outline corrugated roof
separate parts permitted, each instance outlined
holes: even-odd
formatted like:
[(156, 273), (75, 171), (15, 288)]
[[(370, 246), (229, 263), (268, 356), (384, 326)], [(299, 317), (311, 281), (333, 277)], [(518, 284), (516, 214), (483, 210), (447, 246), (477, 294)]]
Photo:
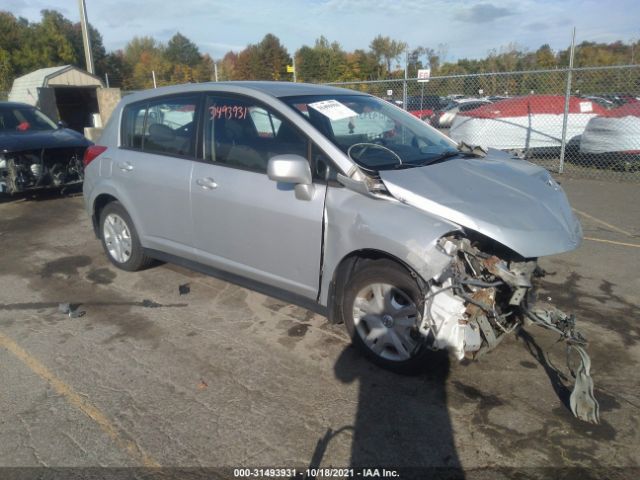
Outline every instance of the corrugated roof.
[(38, 89), (47, 86), (47, 82), (69, 71), (76, 71), (80, 75), (91, 77), (92, 83), (101, 85), (101, 81), (96, 77), (76, 67), (68, 65), (63, 66), (42, 68), (17, 78), (14, 80), (12, 88), (9, 94), (8, 100), (11, 101), (21, 102), (37, 106), (38, 102)]

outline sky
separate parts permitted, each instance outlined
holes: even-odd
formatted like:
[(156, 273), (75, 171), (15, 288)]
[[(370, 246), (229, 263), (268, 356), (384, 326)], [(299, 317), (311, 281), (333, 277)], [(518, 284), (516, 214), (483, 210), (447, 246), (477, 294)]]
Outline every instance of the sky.
[[(320, 35), (337, 42), (346, 50), (367, 49), (372, 39), (379, 34), (407, 42), (410, 47), (425, 46), (437, 49), (439, 44), (446, 44), (446, 61), (455, 61), (460, 58), (482, 58), (491, 50), (513, 43), (533, 51), (546, 42), (555, 50), (566, 48), (570, 43), (573, 26), (577, 28), (576, 39), (578, 43), (585, 40), (600, 42), (640, 40), (640, 0), (605, 0), (587, 1), (565, 0), (232, 0), (86, 0), (88, 20), (102, 33), (105, 46), (109, 51), (123, 48), (133, 36), (151, 36), (165, 43), (178, 31), (193, 41), (202, 51), (219, 60), (228, 50), (240, 51), (248, 44), (258, 42), (268, 33), (274, 33), (291, 53), (304, 45), (312, 45)], [(79, 20), (78, 0), (0, 0), (0, 9), (37, 22), (43, 9), (55, 9), (74, 22)]]

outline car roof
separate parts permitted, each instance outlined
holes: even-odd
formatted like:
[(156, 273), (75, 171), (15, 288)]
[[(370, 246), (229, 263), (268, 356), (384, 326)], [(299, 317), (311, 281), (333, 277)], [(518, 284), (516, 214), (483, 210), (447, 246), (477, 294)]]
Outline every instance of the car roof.
[(215, 82), (195, 83), (156, 88), (135, 93), (124, 97), (128, 100), (133, 101), (141, 100), (158, 96), (203, 91), (218, 90), (233, 93), (244, 93), (259, 92), (277, 98), (311, 95), (369, 95), (365, 93), (333, 86), (302, 83), (270, 81), (228, 81), (223, 82)]
[(0, 107), (20, 107), (35, 108), (34, 106), (24, 103), (20, 102), (0, 101)]

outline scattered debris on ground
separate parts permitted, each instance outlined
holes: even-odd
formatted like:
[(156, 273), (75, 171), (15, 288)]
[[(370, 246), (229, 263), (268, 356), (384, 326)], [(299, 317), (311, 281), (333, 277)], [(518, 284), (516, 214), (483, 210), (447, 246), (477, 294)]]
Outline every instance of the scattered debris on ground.
[(71, 318), (78, 318), (84, 316), (87, 312), (79, 310), (80, 304), (60, 303), (58, 308), (60, 313), (67, 315)]
[(208, 383), (207, 383), (202, 379), (200, 379), (200, 383), (199, 381), (197, 388), (200, 390), (203, 390), (207, 388), (208, 388)]
[(184, 283), (186, 284), (179, 285), (179, 295), (186, 295), (190, 293), (190, 284), (188, 283)]

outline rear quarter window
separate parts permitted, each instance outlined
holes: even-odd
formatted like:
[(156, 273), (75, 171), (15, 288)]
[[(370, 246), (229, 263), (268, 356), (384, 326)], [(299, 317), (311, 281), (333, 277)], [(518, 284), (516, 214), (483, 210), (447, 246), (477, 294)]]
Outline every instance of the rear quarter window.
[(182, 156), (194, 156), (195, 146), (197, 97), (172, 97), (152, 100), (147, 103), (133, 104), (125, 107), (123, 114), (122, 143), (124, 147), (153, 153)]

